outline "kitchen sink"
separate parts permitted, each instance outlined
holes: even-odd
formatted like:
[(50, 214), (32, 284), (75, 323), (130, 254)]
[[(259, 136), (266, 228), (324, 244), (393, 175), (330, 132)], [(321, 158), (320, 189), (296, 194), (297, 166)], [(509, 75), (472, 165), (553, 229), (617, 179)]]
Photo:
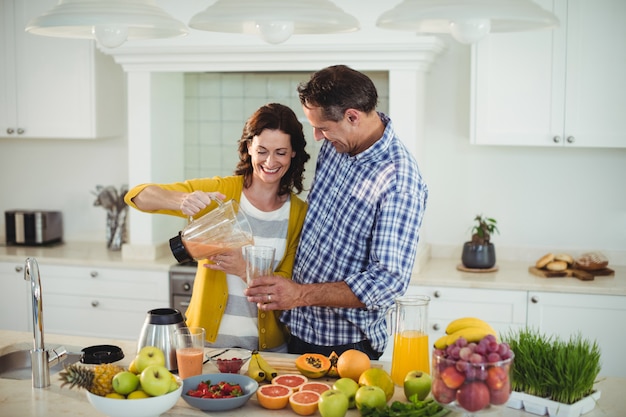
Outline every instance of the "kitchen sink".
[[(5, 353), (0, 356), (0, 378), (20, 380), (32, 379), (30, 347), (24, 347), (24, 348)], [(54, 364), (50, 366), (50, 375), (56, 374), (66, 366), (80, 361), (83, 355), (80, 347), (60, 345), (45, 346), (47, 350), (51, 351), (60, 347), (64, 346), (67, 354)]]

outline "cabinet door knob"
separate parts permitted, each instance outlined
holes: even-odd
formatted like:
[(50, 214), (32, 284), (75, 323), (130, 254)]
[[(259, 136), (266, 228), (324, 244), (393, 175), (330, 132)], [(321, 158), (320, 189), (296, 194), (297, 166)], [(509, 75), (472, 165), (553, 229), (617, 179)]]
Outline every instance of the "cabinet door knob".
[(559, 136), (554, 136), (553, 138), (553, 142), (556, 143), (560, 143), (561, 139), (561, 137)]
[(18, 134), (20, 135), (25, 133), (25, 130), (22, 128), (18, 128), (17, 131)]
[(187, 291), (191, 290), (191, 285), (188, 283), (184, 283), (183, 286), (183, 290)]
[(93, 300), (91, 303), (92, 307), (94, 307), (94, 308), (99, 306), (99, 301), (97, 300)]
[(7, 128), (6, 131), (7, 134), (13, 134), (15, 132), (13, 128)]
[(433, 330), (438, 331), (440, 329), (440, 325), (437, 323), (436, 323), (432, 326)]
[(531, 302), (535, 304), (537, 304), (539, 301), (539, 297), (537, 296), (532, 296), (531, 298)]
[(438, 290), (433, 293), (433, 294), (435, 298), (440, 298), (441, 295), (440, 290), (439, 292)]
[(17, 266), (15, 266), (15, 272), (19, 273), (23, 271), (23, 267), (19, 265)]
[(568, 144), (569, 142), (570, 144), (575, 142), (575, 137), (571, 136), (568, 136), (566, 140)]
[(98, 276), (98, 272), (96, 271), (92, 271), (91, 270), (90, 275), (92, 278), (96, 278)]

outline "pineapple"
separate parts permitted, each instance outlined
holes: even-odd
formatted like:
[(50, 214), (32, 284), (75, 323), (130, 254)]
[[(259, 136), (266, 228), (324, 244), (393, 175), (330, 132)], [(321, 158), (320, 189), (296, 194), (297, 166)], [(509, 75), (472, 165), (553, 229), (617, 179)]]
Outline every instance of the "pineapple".
[(112, 364), (103, 364), (95, 366), (94, 368), (82, 366), (76, 364), (72, 364), (65, 367), (65, 370), (60, 373), (60, 378), (63, 382), (61, 387), (70, 384), (70, 389), (76, 386), (86, 389), (95, 395), (104, 396), (110, 393), (114, 392), (112, 385), (112, 379), (117, 373), (125, 370), (123, 367)]

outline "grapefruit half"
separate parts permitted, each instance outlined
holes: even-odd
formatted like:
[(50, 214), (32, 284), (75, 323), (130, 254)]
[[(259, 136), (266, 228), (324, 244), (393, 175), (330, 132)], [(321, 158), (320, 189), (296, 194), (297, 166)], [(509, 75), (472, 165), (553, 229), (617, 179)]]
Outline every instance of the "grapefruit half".
[(298, 391), (302, 385), (308, 382), (308, 379), (304, 376), (300, 374), (282, 374), (284, 375), (279, 375), (272, 379), (272, 384), (276, 384), (290, 387), (294, 393), (295, 392)]
[(293, 392), (291, 387), (275, 384), (267, 384), (259, 387), (256, 392), (258, 401), (261, 406), (267, 409), (273, 409), (273, 410), (285, 408), (289, 401), (289, 398)]
[(294, 412), (300, 415), (307, 416), (313, 414), (317, 411), (318, 407), (318, 402), (320, 398), (320, 394), (315, 391), (311, 391), (301, 390), (289, 396), (289, 403)]

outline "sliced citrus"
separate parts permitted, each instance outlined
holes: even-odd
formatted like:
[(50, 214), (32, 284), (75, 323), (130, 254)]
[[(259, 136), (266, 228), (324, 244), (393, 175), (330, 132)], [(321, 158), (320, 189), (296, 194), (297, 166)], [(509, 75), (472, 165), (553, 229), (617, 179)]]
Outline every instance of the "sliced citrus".
[(282, 374), (284, 375), (279, 375), (272, 379), (272, 384), (277, 384), (287, 386), (291, 388), (293, 392), (298, 391), (302, 385), (308, 382), (308, 380), (305, 376), (298, 374)]
[(318, 406), (318, 402), (320, 398), (320, 393), (313, 391), (305, 391), (301, 390), (293, 394), (289, 398), (289, 403), (294, 412), (300, 415), (305, 415), (303, 416), (314, 414), (317, 410)]
[(285, 408), (289, 401), (289, 397), (293, 394), (291, 387), (275, 384), (267, 384), (259, 387), (256, 392), (258, 401), (261, 406), (267, 409), (280, 409)]
[(300, 391), (313, 391), (317, 392), (321, 394), (326, 391), (331, 389), (330, 385), (320, 382), (307, 382), (300, 387)]

